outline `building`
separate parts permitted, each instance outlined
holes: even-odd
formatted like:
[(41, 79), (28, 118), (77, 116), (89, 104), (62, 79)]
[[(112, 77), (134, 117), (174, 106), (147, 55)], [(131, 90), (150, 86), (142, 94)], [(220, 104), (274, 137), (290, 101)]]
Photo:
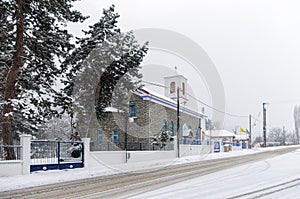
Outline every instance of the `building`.
[(233, 142), (234, 139), (237, 135), (229, 131), (223, 129), (221, 130), (209, 130), (205, 131), (206, 140), (207, 139), (211, 139), (213, 141), (223, 141), (227, 140), (228, 141)]
[(188, 107), (188, 99), (186, 89), (187, 79), (181, 75), (169, 77), (165, 77), (165, 95), (154, 92), (146, 88), (137, 89), (131, 93), (130, 101), (128, 103), (128, 112), (121, 111), (111, 107), (106, 109), (107, 117), (102, 121), (100, 121), (98, 129), (91, 129), (92, 131), (89, 136), (91, 139), (91, 150), (123, 150), (125, 147), (125, 143), (127, 143), (127, 149), (132, 150), (152, 150), (154, 138), (159, 136), (162, 131), (167, 132), (171, 137), (177, 135), (177, 88), (179, 88), (180, 108), (180, 120), (179, 137), (181, 138), (199, 140), (201, 139), (201, 133), (204, 126), (204, 120), (207, 116), (200, 112), (193, 110)]

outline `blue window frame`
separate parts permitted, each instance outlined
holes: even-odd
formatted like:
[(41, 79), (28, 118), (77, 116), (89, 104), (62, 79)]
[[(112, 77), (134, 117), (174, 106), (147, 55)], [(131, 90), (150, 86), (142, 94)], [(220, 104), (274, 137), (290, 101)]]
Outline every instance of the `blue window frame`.
[(163, 124), (163, 128), (162, 128), (165, 133), (167, 130), (167, 122), (164, 118)]
[(99, 128), (99, 130), (97, 130), (98, 138), (98, 144), (102, 144), (102, 132)]
[(196, 136), (197, 141), (199, 138), (199, 134), (198, 127), (195, 128)]
[(112, 142), (115, 144), (119, 143), (119, 132), (116, 130), (115, 129), (112, 133)]
[(174, 136), (174, 124), (172, 120), (170, 123), (170, 136)]
[(134, 101), (130, 101), (129, 106), (129, 111), (130, 117), (136, 117), (136, 102)]

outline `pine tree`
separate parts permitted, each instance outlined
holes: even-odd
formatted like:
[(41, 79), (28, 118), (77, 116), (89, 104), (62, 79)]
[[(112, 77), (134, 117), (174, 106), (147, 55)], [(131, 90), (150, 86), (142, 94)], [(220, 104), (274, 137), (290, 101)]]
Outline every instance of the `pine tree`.
[[(63, 1), (57, 0), (46, 1), (30, 0), (8, 0), (0, 2), (0, 23), (1, 27), (0, 36), (0, 53), (1, 58), (0, 67), (6, 69), (0, 72), (0, 84), (2, 118), (1, 120), (3, 144), (8, 145), (13, 145), (13, 136), (17, 133), (27, 133), (37, 129), (37, 124), (41, 123), (55, 115), (59, 115), (55, 106), (59, 105), (55, 100), (59, 100), (62, 95), (55, 90), (55, 84), (63, 69), (55, 64), (55, 60), (63, 61), (68, 54), (75, 46), (70, 42), (71, 36), (66, 29), (67, 22), (82, 22), (86, 17), (82, 16), (80, 12), (71, 10), (73, 0), (67, 0)], [(14, 159), (14, 152), (8, 151), (7, 159)]]
[[(96, 110), (97, 118), (102, 120), (105, 116), (104, 109), (112, 104), (124, 104), (124, 97), (133, 89), (139, 85), (139, 80), (142, 76), (139, 72), (140, 64), (147, 51), (147, 44), (140, 46), (137, 42), (132, 32), (122, 33), (117, 26), (117, 20), (119, 16), (115, 11), (113, 5), (108, 9), (104, 9), (102, 18), (96, 23), (88, 28), (90, 29), (84, 32), (86, 37), (78, 40), (79, 47), (72, 53), (65, 62), (65, 70), (69, 71), (63, 83), (67, 85), (64, 93), (67, 93), (64, 107), (67, 112), (79, 120), (81, 120), (81, 125), (77, 128), (87, 129), (88, 122), (92, 114)], [(115, 89), (117, 84), (119, 84), (118, 89)]]

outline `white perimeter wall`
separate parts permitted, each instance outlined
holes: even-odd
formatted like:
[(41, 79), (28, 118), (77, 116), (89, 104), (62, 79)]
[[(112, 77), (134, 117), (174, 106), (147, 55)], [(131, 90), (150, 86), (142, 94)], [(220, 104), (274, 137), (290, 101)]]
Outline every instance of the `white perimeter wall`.
[(180, 145), (180, 157), (195, 155), (202, 155), (207, 154), (211, 152), (213, 152), (213, 146), (205, 145)]
[(29, 174), (30, 172), (30, 145), (31, 135), (22, 134), (21, 136), (20, 134), (20, 142), (22, 146), (21, 149), (21, 160), (14, 160), (0, 161), (0, 177), (3, 176), (9, 176), (25, 174)]
[[(87, 159), (86, 159), (88, 167), (92, 167), (96, 166), (100, 164), (105, 165), (114, 165), (126, 163), (126, 152), (124, 151), (93, 151), (88, 153), (90, 154), (86, 156)], [(127, 163), (136, 163), (148, 161), (152, 161), (171, 160), (176, 158), (176, 156), (175, 151), (128, 151), (127, 154), (128, 160), (127, 158)]]
[(0, 177), (8, 176), (21, 175), (22, 173), (22, 161), (0, 161)]
[[(103, 165), (114, 165), (126, 163), (126, 151), (93, 151), (87, 153), (86, 159), (88, 167), (94, 167), (100, 164)], [(158, 161), (167, 161), (176, 159), (177, 155), (176, 150), (170, 151), (128, 151), (127, 154), (128, 160), (127, 158), (127, 163), (137, 163), (151, 161), (153, 162)], [(211, 150), (213, 153), (213, 146), (205, 145), (180, 145), (180, 157), (188, 156), (193, 155), (201, 155), (208, 154)]]
[(125, 151), (95, 151), (89, 152), (85, 151), (86, 155), (85, 162), (85, 167), (94, 167), (100, 164), (101, 165), (113, 165), (125, 163), (126, 160)]
[(176, 155), (174, 150), (172, 151), (132, 151), (128, 152), (128, 163), (133, 163), (149, 161), (162, 160), (171, 160), (176, 158)]

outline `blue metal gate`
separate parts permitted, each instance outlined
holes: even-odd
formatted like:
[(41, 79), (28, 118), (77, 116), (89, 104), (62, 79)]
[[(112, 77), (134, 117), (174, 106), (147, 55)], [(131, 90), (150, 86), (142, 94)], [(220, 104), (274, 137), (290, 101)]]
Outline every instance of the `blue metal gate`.
[(83, 142), (65, 141), (59, 141), (39, 140), (35, 140), (31, 142), (31, 161), (30, 170), (31, 172), (41, 170), (69, 169), (76, 168), (84, 168), (84, 147)]

